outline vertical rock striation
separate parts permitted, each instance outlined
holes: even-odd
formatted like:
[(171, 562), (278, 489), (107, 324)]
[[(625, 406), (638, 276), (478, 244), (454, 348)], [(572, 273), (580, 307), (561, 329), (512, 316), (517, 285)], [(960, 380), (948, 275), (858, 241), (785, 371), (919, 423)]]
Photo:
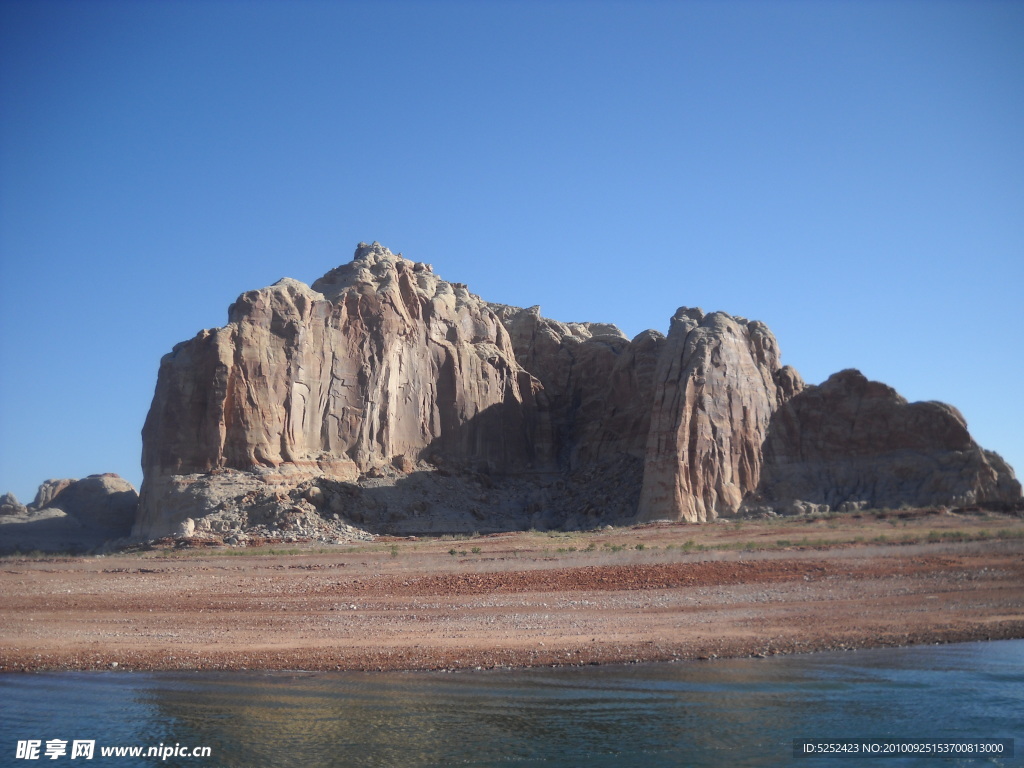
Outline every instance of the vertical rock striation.
[(675, 313), (658, 365), (646, 448), (643, 485), (639, 503), (639, 520), (667, 519), (700, 522), (737, 511), (746, 495), (758, 486), (761, 470), (761, 448), (774, 410), (804, 386), (797, 372), (780, 364), (777, 342), (765, 325), (720, 313), (708, 313), (683, 307)]
[(643, 460), (658, 357), (665, 337), (656, 331), (645, 331), (631, 341), (615, 325), (596, 323), (563, 323), (542, 317), (538, 306), (526, 309), (492, 304), (492, 308), (508, 329), (517, 361), (541, 383), (546, 423), (550, 431), (545, 449), (554, 466), (563, 471), (573, 471), (592, 463), (628, 457)]
[(439, 280), (428, 265), (411, 262), (376, 244), (359, 246), (354, 261), (327, 274), (310, 287), (291, 278), (241, 296), (230, 308), (228, 326), (202, 332), (162, 359), (154, 401), (144, 427), (142, 511), (135, 529), (138, 536), (171, 531), (198, 511), (185, 505), (176, 509), (175, 500), (198, 475), (228, 469), (258, 473), (264, 483), (290, 485), (313, 476), (348, 481), (388, 465), (409, 468), (425, 458), (511, 469), (533, 462), (537, 382), (517, 364), (506, 329), (487, 305), (462, 285)]

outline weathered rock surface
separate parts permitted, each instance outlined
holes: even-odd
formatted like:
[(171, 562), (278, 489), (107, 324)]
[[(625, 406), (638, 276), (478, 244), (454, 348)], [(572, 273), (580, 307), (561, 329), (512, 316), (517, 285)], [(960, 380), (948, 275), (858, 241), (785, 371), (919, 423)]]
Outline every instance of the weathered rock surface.
[(27, 510), (25, 506), (21, 504), (13, 493), (6, 493), (0, 497), (0, 516), (16, 515), (25, 514)]
[(46, 508), (41, 510), (28, 510), (23, 513), (0, 516), (0, 553), (5, 554), (17, 552), (79, 552), (93, 550), (101, 547), (110, 538), (94, 530), (86, 529), (75, 519), (59, 509)]
[(223, 469), (258, 470), (266, 484), (292, 487), (318, 477), (349, 482), (389, 466), (414, 467), (422, 460), (515, 472), (532, 468), (539, 409), (533, 401), (540, 384), (516, 363), (507, 331), (489, 306), (461, 285), (441, 281), (427, 265), (403, 259), (377, 244), (360, 246), (354, 261), (323, 276), (310, 287), (291, 279), (242, 295), (230, 309), (228, 326), (203, 332), (162, 359), (154, 402), (143, 430), (144, 486), (137, 535), (170, 533), (185, 518), (208, 512), (175, 502), (177, 478)]
[(40, 484), (35, 497), (30, 506), (35, 509), (39, 510), (47, 508), (51, 506), (51, 502), (63, 491), (76, 481), (74, 478), (65, 478), (63, 479), (49, 479)]
[[(355, 529), (412, 533), (540, 527), (573, 527), (657, 519), (701, 521), (751, 508), (887, 500), (899, 495), (888, 482), (856, 480), (893, 460), (897, 449), (876, 451), (868, 461), (852, 443), (843, 449), (843, 425), (831, 421), (876, 401), (851, 386), (807, 388), (794, 370), (781, 365), (777, 341), (763, 323), (682, 307), (673, 318), (668, 336), (649, 330), (630, 340), (611, 324), (556, 322), (528, 309), (486, 303), (461, 284), (445, 282), (426, 264), (412, 262), (375, 244), (358, 246), (354, 260), (308, 285), (289, 279), (242, 295), (230, 308), (227, 326), (202, 332), (164, 357), (143, 435), (144, 484), (134, 535), (142, 537), (209, 532), (235, 537), (251, 532), (313, 531), (328, 538), (354, 535)], [(971, 443), (965, 427), (944, 405), (903, 403), (906, 438), (898, 474), (919, 490), (905, 498), (1015, 502), (1021, 494), (1008, 466)], [(864, 446), (892, 443), (887, 415), (856, 422)]]
[(112, 537), (126, 536), (130, 534), (137, 512), (139, 496), (135, 488), (127, 481), (112, 472), (71, 481), (58, 493), (47, 502), (46, 507), (60, 509), (86, 527), (105, 530)]
[(673, 316), (668, 338), (658, 364), (650, 427), (646, 444), (644, 482), (639, 504), (640, 520), (668, 519), (701, 522), (738, 511), (745, 495), (757, 487), (761, 470), (761, 449), (773, 411), (802, 388), (802, 381), (793, 369), (781, 367), (777, 342), (765, 325), (720, 313), (704, 314), (701, 310), (682, 308)]
[(614, 325), (595, 323), (561, 323), (541, 316), (539, 306), (527, 309), (491, 304), (492, 308), (508, 330), (517, 362), (539, 380), (542, 386), (537, 398), (545, 418), (539, 420), (545, 431), (537, 435), (536, 449), (547, 467), (571, 471), (598, 462), (631, 456), (639, 461), (643, 459), (658, 357), (665, 337), (656, 331), (645, 331), (631, 341)]
[(33, 503), (27, 506), (11, 505), (0, 521), (0, 551), (85, 551), (94, 549), (109, 541), (129, 537), (137, 512), (139, 496), (134, 487), (116, 474), (101, 474), (79, 479), (48, 480), (41, 484)]
[(823, 385), (807, 388), (783, 404), (773, 415), (764, 446), (763, 470), (757, 492), (749, 502), (785, 505), (795, 499), (836, 509), (848, 508), (947, 505), (955, 506), (1011, 504), (1021, 498), (1021, 488), (1009, 466), (996, 454), (981, 449), (971, 438), (964, 418), (954, 407), (938, 402), (909, 403), (889, 386), (869, 380), (854, 369), (833, 374)]

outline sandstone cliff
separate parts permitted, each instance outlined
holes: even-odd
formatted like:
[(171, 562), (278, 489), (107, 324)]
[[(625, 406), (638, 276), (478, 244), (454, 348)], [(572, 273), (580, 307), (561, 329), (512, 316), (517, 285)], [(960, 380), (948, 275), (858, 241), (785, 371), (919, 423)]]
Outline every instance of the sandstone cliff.
[(737, 511), (746, 495), (757, 487), (761, 472), (761, 450), (773, 412), (802, 388), (803, 382), (793, 369), (781, 367), (776, 340), (764, 324), (717, 313), (706, 315), (700, 310), (681, 308), (672, 319), (667, 342), (659, 359), (650, 428), (646, 440), (644, 483), (639, 504), (640, 520), (681, 519), (697, 523)]
[(243, 294), (230, 309), (228, 326), (203, 332), (162, 359), (154, 401), (143, 431), (144, 486), (137, 535), (171, 532), (186, 518), (208, 512), (178, 498), (191, 477), (225, 469), (258, 472), (263, 484), (291, 487), (313, 478), (352, 482), (368, 473), (411, 472), (424, 460), (486, 470), (518, 471), (532, 467), (540, 409), (534, 399), (540, 384), (517, 364), (506, 329), (490, 308), (463, 285), (440, 280), (426, 264), (410, 262), (376, 244), (359, 246), (354, 261), (321, 277), (311, 287), (287, 278), (268, 288)]
[[(242, 295), (229, 310), (229, 323), (178, 345), (162, 360), (154, 400), (143, 431), (144, 485), (134, 534), (145, 537), (205, 530), (241, 537), (250, 531), (351, 536), (363, 529), (409, 533), (570, 526), (660, 519), (702, 521), (752, 508), (784, 509), (798, 499), (826, 505), (858, 500), (873, 505), (896, 498), (1013, 503), (1021, 492), (1006, 464), (977, 448), (946, 406), (896, 404), (912, 411), (904, 429), (915, 436), (902, 448), (921, 460), (908, 470), (921, 493), (894, 496), (889, 484), (870, 480), (893, 458), (893, 451), (876, 452), (871, 460), (843, 455), (844, 409), (861, 414), (860, 391), (828, 384), (806, 390), (797, 372), (781, 365), (777, 341), (763, 323), (684, 307), (674, 315), (667, 337), (649, 330), (629, 340), (612, 324), (562, 323), (542, 317), (539, 310), (488, 304), (460, 284), (442, 281), (427, 264), (410, 261), (375, 244), (358, 246), (354, 260), (308, 285), (289, 279)], [(891, 421), (886, 417), (857, 422), (858, 439), (872, 445)], [(841, 479), (832, 468), (836, 461), (847, 463)], [(933, 469), (944, 476), (936, 481), (920, 475)]]

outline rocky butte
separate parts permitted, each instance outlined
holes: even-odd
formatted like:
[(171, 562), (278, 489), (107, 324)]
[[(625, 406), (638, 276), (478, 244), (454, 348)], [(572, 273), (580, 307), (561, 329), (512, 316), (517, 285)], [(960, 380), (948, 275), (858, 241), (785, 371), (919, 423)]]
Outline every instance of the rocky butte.
[(244, 294), (229, 308), (228, 324), (177, 345), (161, 362), (154, 399), (143, 430), (143, 485), (133, 535), (146, 538), (206, 531), (237, 541), (257, 534), (312, 533), (352, 537), (366, 531), (404, 533), (591, 527), (611, 523), (662, 520), (700, 522), (730, 515), (929, 505), (1007, 507), (1021, 503), (1021, 486), (1004, 460), (974, 443), (958, 410), (938, 402), (909, 403), (890, 388), (846, 369), (819, 386), (807, 386), (794, 369), (781, 365), (778, 343), (764, 323), (682, 307), (672, 317), (668, 335), (648, 330), (629, 340), (614, 324), (558, 322), (541, 316), (539, 310), (488, 303), (462, 285), (438, 278), (429, 265), (405, 259), (376, 244), (359, 244), (354, 259), (309, 285), (290, 279)]

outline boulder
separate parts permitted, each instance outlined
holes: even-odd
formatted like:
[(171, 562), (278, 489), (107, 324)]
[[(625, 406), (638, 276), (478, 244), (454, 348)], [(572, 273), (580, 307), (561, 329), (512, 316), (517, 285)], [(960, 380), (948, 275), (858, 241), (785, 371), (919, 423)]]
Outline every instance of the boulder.
[[(115, 474), (106, 473), (68, 482), (47, 504), (47, 508), (60, 509), (86, 528), (103, 529), (111, 539), (130, 535), (137, 511), (139, 497), (135, 488), (127, 481)], [(42, 487), (36, 499), (43, 493)]]

